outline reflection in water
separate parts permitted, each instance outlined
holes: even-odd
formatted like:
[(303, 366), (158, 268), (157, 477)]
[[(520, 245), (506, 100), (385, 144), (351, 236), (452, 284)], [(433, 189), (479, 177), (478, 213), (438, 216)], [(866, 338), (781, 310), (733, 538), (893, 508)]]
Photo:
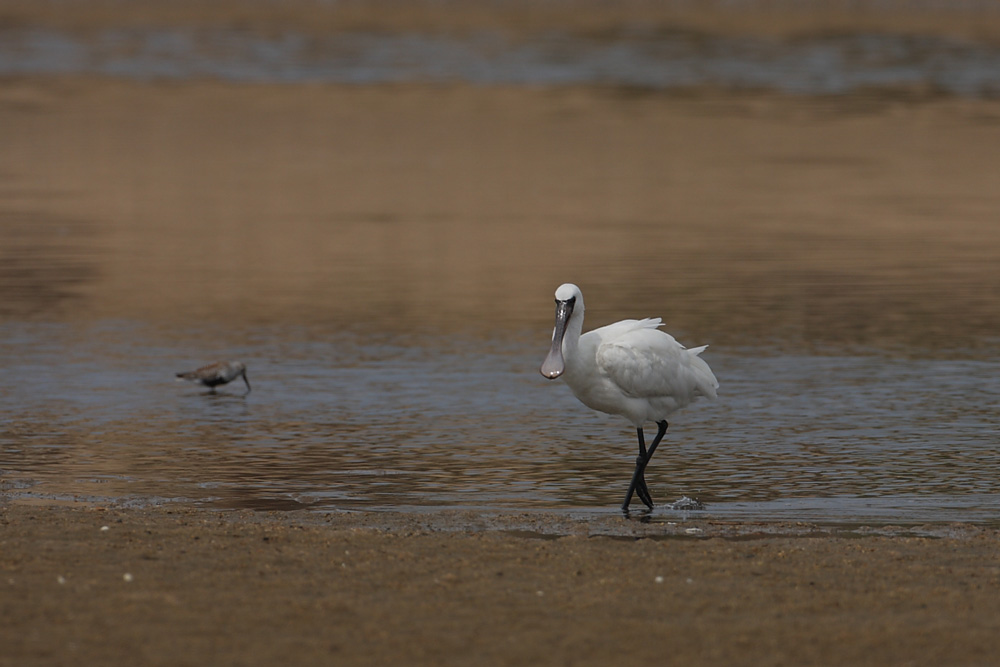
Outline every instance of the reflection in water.
[[(616, 508), (630, 475), (633, 453), (626, 423), (583, 410), (563, 386), (543, 380), (535, 371), (546, 340), (482, 349), (478, 342), (444, 339), (430, 345), (368, 344), (352, 336), (241, 346), (236, 352), (249, 360), (258, 385), (250, 396), (223, 390), (213, 395), (171, 381), (171, 371), (198, 336), (164, 341), (154, 331), (133, 330), (109, 356), (104, 338), (109, 328), (7, 327), (0, 360), (20, 385), (0, 390), (3, 487), (8, 496), (194, 502), (215, 507), (426, 510), (435, 508), (546, 509), (588, 514)], [(647, 475), (655, 496), (665, 500), (687, 494), (706, 503), (708, 517), (765, 519), (913, 521), (995, 519), (1000, 503), (992, 493), (1000, 457), (994, 445), (1000, 406), (993, 361), (905, 360), (883, 356), (795, 356), (709, 350), (708, 354), (722, 381), (722, 400), (679, 415)], [(27, 355), (14, 341), (30, 338), (38, 343)], [(280, 341), (281, 331), (269, 330), (258, 335)], [(63, 352), (67, 335), (73, 338), (68, 357)]]

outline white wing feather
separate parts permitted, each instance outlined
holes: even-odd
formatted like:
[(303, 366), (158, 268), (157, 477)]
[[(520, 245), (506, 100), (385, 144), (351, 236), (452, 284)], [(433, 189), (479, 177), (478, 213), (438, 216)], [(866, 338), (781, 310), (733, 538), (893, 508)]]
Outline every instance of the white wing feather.
[(599, 330), (602, 341), (597, 350), (596, 360), (599, 370), (626, 395), (632, 398), (671, 398), (680, 405), (688, 404), (697, 396), (715, 398), (718, 382), (707, 364), (697, 356), (708, 346), (688, 350), (667, 333), (657, 330), (662, 320), (656, 319), (622, 321)]

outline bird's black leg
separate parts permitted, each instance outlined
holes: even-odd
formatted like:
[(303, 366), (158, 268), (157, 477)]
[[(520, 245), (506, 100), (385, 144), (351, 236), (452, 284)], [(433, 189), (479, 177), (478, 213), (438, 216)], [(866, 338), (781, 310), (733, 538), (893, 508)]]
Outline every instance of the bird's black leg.
[(648, 489), (646, 487), (643, 473), (647, 459), (647, 452), (644, 439), (643, 429), (640, 426), (637, 430), (637, 434), (639, 446), (639, 454), (636, 460), (636, 467), (628, 489), (627, 494), (622, 506), (622, 510), (627, 512), (634, 493), (638, 492), (640, 499), (647, 507), (651, 507), (651, 500), (648, 496)]
[[(640, 445), (640, 453), (636, 460), (638, 479), (636, 485), (636, 494), (649, 510), (653, 509), (653, 504), (650, 492), (646, 483), (644, 473), (646, 466), (651, 458), (653, 451), (652, 447), (647, 451)], [(658, 444), (658, 440), (654, 439), (654, 445)]]
[(664, 420), (663, 421), (657, 422), (658, 432), (650, 446), (648, 452), (646, 459), (647, 464), (650, 459), (663, 438), (669, 426), (668, 421)]
[(651, 496), (644, 478), (644, 472), (645, 468), (665, 434), (668, 427), (668, 422), (664, 420), (657, 423), (658, 431), (647, 452), (645, 444), (643, 431), (641, 427), (637, 428), (637, 433), (639, 444), (639, 455), (636, 460), (636, 467), (624, 502), (621, 509), (627, 512), (634, 492), (649, 509), (653, 508)]

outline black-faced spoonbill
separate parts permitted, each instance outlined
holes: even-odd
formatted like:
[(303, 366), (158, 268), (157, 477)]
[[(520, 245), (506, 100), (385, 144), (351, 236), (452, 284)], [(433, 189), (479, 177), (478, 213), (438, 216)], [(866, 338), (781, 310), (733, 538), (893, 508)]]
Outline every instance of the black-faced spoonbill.
[(197, 382), (214, 390), (216, 386), (226, 384), (239, 377), (243, 378), (247, 387), (247, 394), (251, 393), (251, 387), (246, 374), (246, 367), (244, 363), (237, 361), (230, 361), (226, 362), (220, 361), (199, 368), (193, 371), (175, 374), (177, 378)]
[[(621, 510), (627, 511), (634, 492), (650, 510), (653, 504), (644, 476), (645, 469), (668, 427), (667, 416), (701, 397), (716, 398), (718, 382), (707, 363), (698, 356), (707, 346), (687, 349), (668, 334), (659, 330), (661, 319), (625, 320), (602, 327), (581, 335), (584, 317), (584, 304), (581, 290), (575, 284), (563, 284), (555, 291), (556, 317), (551, 349), (540, 368), (541, 374), (549, 379), (562, 378), (581, 402), (594, 410), (625, 417), (636, 427), (639, 449), (634, 473)], [(642, 425), (650, 420), (658, 425), (658, 431), (647, 451)]]

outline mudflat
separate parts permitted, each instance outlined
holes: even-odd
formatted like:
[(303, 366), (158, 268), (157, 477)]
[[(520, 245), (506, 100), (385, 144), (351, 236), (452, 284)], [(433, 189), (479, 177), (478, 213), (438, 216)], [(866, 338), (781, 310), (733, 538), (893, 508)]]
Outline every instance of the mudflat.
[(1000, 531), (966, 526), (936, 526), (923, 536), (899, 529), (852, 533), (799, 525), (738, 526), (697, 523), (653, 526), (625, 518), (566, 523), (545, 515), (455, 516), (210, 512), (195, 510), (6, 505), (0, 512), (0, 622), (4, 665), (83, 664), (126, 665), (221, 664), (712, 664), (993, 665), (1000, 650)]

